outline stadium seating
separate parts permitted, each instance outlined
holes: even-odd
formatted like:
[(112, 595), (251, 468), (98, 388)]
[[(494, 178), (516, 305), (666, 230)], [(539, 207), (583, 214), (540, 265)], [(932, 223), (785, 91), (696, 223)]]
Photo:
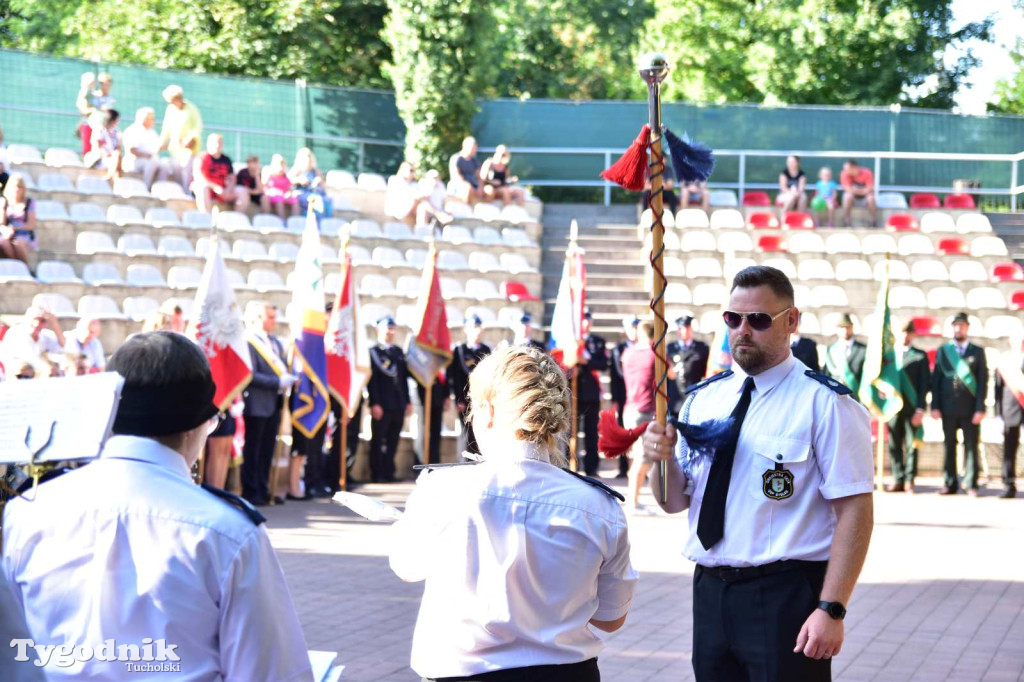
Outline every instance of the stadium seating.
[(754, 212), (749, 215), (747, 220), (748, 226), (752, 229), (777, 229), (780, 223), (774, 214), (767, 212)]
[(857, 280), (870, 281), (874, 279), (874, 275), (871, 266), (868, 262), (857, 259), (846, 259), (838, 262), (835, 267), (836, 280), (843, 281)]
[(937, 209), (941, 208), (941, 203), (937, 195), (928, 193), (916, 193), (911, 196), (910, 203), (910, 207), (913, 209)]
[(110, 285), (124, 285), (125, 283), (118, 270), (114, 265), (104, 262), (89, 262), (84, 265), (82, 278), (86, 284), (95, 286)]
[(967, 305), (964, 294), (961, 290), (955, 287), (945, 286), (936, 286), (929, 290), (927, 294), (927, 300), (928, 308), (932, 309), (953, 308), (962, 308)]
[(92, 195), (112, 195), (113, 191), (107, 180), (99, 177), (87, 175), (83, 175), (78, 178), (76, 186), (78, 191), (83, 194)]
[(162, 201), (177, 200), (190, 200), (179, 183), (171, 181), (155, 181), (150, 191), (152, 196)]
[(927, 308), (927, 301), (925, 295), (919, 287), (900, 285), (890, 288), (889, 299), (890, 307), (894, 309), (909, 308)]
[(975, 201), (972, 195), (968, 194), (950, 194), (945, 196), (943, 203), (944, 207), (949, 210), (972, 210), (976, 209)]
[(683, 208), (675, 216), (675, 223), (676, 227), (684, 230), (691, 228), (697, 228), (702, 229), (711, 227), (708, 215), (702, 209), (694, 208)]
[[(685, 252), (704, 251), (717, 251), (718, 247), (715, 237), (711, 232), (697, 229), (689, 229), (683, 232), (681, 237), (678, 241), (678, 249)], [(743, 233), (741, 236), (747, 236)]]
[(942, 335), (942, 323), (937, 318), (930, 316), (914, 316), (911, 320), (914, 326), (914, 332), (920, 336), (938, 337)]
[(779, 252), (785, 252), (787, 248), (786, 240), (780, 235), (760, 235), (757, 240), (757, 249), (762, 252), (770, 253)]
[(808, 213), (800, 212), (786, 212), (783, 219), (783, 224), (786, 229), (815, 229), (814, 221)]
[(762, 265), (775, 268), (779, 270), (792, 280), (797, 279), (797, 268), (793, 261), (792, 261), (787, 258), (770, 258), (763, 261)]
[(114, 300), (108, 296), (102, 295), (86, 295), (79, 299), (77, 312), (80, 317), (93, 317), (103, 319), (122, 319), (124, 315)]
[[(685, 270), (686, 277), (691, 279), (704, 278), (722, 279), (723, 275), (722, 265), (718, 258), (708, 258), (702, 257), (690, 259), (686, 265)], [(668, 269), (666, 262), (666, 271)]]
[(156, 266), (150, 264), (143, 263), (139, 264), (132, 264), (127, 267), (126, 276), (126, 281), (129, 285), (141, 287), (167, 287), (167, 283), (162, 273)]
[(141, 180), (129, 177), (122, 177), (115, 180), (112, 192), (117, 196), (126, 198), (141, 197), (147, 197), (151, 196), (149, 191)]
[(725, 208), (713, 212), (710, 217), (709, 222), (710, 229), (746, 229), (746, 222), (741, 212), (734, 208)]
[(945, 282), (949, 281), (949, 273), (947, 267), (942, 261), (934, 260), (918, 260), (911, 265), (911, 279), (915, 282)]
[(755, 190), (744, 192), (742, 203), (743, 206), (756, 207), (770, 207), (772, 204), (770, 197), (767, 192)]
[(881, 281), (884, 275), (887, 261), (890, 281), (909, 281), (912, 279), (910, 269), (907, 263), (901, 260), (895, 260), (883, 261), (885, 260), (876, 262), (873, 269), (874, 275), (873, 279), (877, 281)]
[(19, 260), (9, 259), (2, 259), (0, 262), (0, 283), (23, 281), (33, 282), (36, 280), (32, 276), (26, 264)]
[(896, 253), (897, 251), (896, 240), (889, 234), (876, 233), (866, 235), (861, 242), (861, 251), (865, 254), (869, 255), (873, 254)]
[(879, 192), (876, 201), (878, 209), (895, 210), (906, 210), (908, 207), (907, 201), (904, 195), (898, 192)]
[(149, 255), (158, 255), (157, 249), (150, 237), (145, 234), (125, 234), (120, 237), (118, 241), (118, 250), (128, 256)]
[(44, 161), (46, 165), (58, 168), (67, 167), (82, 168), (83, 164), (81, 159), (77, 153), (71, 149), (58, 147), (52, 147), (47, 149), (44, 155)]
[(466, 281), (464, 293), (467, 297), (482, 301), (487, 300), (503, 300), (506, 298), (494, 283), (490, 280), (478, 278), (472, 278)]
[(158, 310), (160, 305), (158, 301), (150, 297), (128, 297), (123, 300), (122, 309), (126, 316), (136, 321), (142, 321), (150, 315)]
[(48, 284), (59, 283), (71, 283), (78, 284), (83, 283), (81, 279), (77, 277), (73, 268), (69, 263), (61, 261), (48, 260), (39, 262), (36, 269), (36, 279), (41, 282)]
[(196, 268), (189, 266), (179, 266), (170, 267), (167, 278), (168, 286), (175, 289), (182, 289), (193, 288), (197, 286), (201, 278), (201, 272)]
[(186, 238), (177, 236), (167, 235), (161, 237), (157, 246), (157, 250), (159, 254), (169, 257), (186, 257), (195, 255), (196, 251), (191, 242)]
[(970, 282), (987, 282), (989, 279), (988, 273), (983, 263), (975, 260), (957, 260), (951, 264), (949, 269), (950, 281), (955, 283)]
[(943, 238), (939, 240), (936, 248), (936, 252), (941, 255), (967, 255), (970, 251), (969, 245), (961, 238), (954, 237), (950, 238)]
[(1008, 301), (1008, 306), (1010, 310), (1019, 311), (1024, 309), (1024, 290), (1016, 290), (1010, 293)]
[(501, 285), (501, 292), (507, 300), (512, 302), (525, 301), (540, 301), (538, 297), (530, 293), (526, 285), (517, 281), (504, 281)]
[(738, 206), (736, 194), (731, 190), (711, 190), (709, 194), (709, 205), (712, 207), (733, 208)]
[(269, 214), (258, 214), (252, 218), (252, 227), (265, 233), (270, 233), (285, 230), (285, 225), (281, 218), (275, 215)]
[(985, 308), (991, 308), (1001, 310), (1005, 310), (1007, 306), (1006, 298), (999, 289), (992, 287), (977, 287), (967, 291), (966, 296), (966, 304), (969, 309), (974, 310)]
[(984, 324), (984, 330), (986, 336), (993, 339), (1008, 338), (1020, 338), (1021, 334), (1024, 334), (1024, 324), (1019, 317), (1004, 315), (995, 315), (988, 317)]
[(845, 289), (836, 285), (821, 285), (814, 287), (811, 291), (811, 306), (817, 308), (826, 308), (845, 307), (849, 306), (849, 300)]
[(993, 265), (991, 271), (991, 277), (993, 281), (1000, 282), (1019, 282), (1024, 281), (1024, 269), (1018, 264), (1014, 262), (1008, 262), (1004, 263), (998, 263)]
[(979, 213), (963, 213), (957, 219), (956, 226), (957, 232), (964, 234), (973, 233), (988, 233), (992, 232), (992, 226), (987, 216)]
[(901, 256), (918, 255), (933, 255), (935, 251), (934, 245), (931, 239), (925, 235), (917, 234), (909, 234), (901, 237), (898, 242), (897, 247), (897, 251)]
[(906, 213), (896, 213), (889, 216), (886, 221), (885, 228), (890, 231), (895, 231), (899, 232), (908, 231), (919, 231), (920, 228), (917, 220), (912, 214)]
[(820, 235), (812, 233), (802, 232), (798, 232), (788, 236), (788, 245), (790, 253), (814, 253), (818, 254), (826, 252), (825, 242)]
[(44, 173), (39, 176), (37, 183), (38, 190), (50, 192), (64, 192), (77, 193), (76, 188), (69, 178), (59, 173)]
[[(750, 235), (744, 231), (726, 231), (718, 234), (717, 243), (717, 250), (722, 253), (749, 252), (753, 250), (753, 242)], [(681, 248), (685, 249), (686, 232), (684, 232)]]
[(934, 212), (924, 213), (920, 220), (920, 228), (922, 232), (929, 233), (956, 232), (956, 224), (952, 216), (947, 213)]
[(210, 230), (213, 226), (212, 216), (208, 214), (193, 210), (187, 210), (182, 215), (182, 225), (193, 229), (204, 230)]
[(832, 280), (836, 278), (835, 269), (830, 261), (822, 259), (807, 259), (799, 262), (797, 269), (797, 275), (799, 280)]
[(106, 217), (107, 221), (116, 225), (123, 226), (130, 224), (145, 224), (145, 220), (142, 213), (137, 207), (129, 205), (113, 204), (107, 208)]
[(1004, 257), (1008, 255), (1006, 244), (999, 237), (991, 236), (980, 236), (973, 239), (970, 244), (970, 255), (976, 258), (990, 256)]
[[(853, 234), (842, 232), (837, 232), (827, 236), (825, 243), (825, 252), (829, 254), (859, 254), (868, 252), (863, 251), (861, 243), (857, 236)], [(794, 239), (798, 237), (803, 238), (805, 235), (793, 235)]]
[(684, 283), (677, 281), (672, 281), (668, 283), (665, 292), (665, 302), (671, 304), (692, 304), (692, 296), (689, 288)]
[(32, 145), (22, 144), (11, 144), (6, 148), (8, 163), (13, 164), (44, 163), (43, 158), (38, 149)]
[(70, 219), (74, 222), (86, 222), (107, 223), (105, 211), (98, 205), (90, 202), (75, 202), (70, 207)]
[[(406, 264), (418, 270), (423, 270), (426, 266), (428, 253), (426, 249), (418, 248), (411, 248), (406, 250), (405, 255), (405, 260)], [(438, 260), (438, 267), (443, 269), (440, 257)]]
[(725, 284), (717, 283), (702, 283), (697, 285), (693, 288), (692, 297), (693, 305), (721, 305), (721, 302), (726, 300), (728, 296), (728, 290)]
[(85, 231), (78, 234), (75, 249), (78, 254), (117, 253), (118, 250), (109, 234), (92, 231)]

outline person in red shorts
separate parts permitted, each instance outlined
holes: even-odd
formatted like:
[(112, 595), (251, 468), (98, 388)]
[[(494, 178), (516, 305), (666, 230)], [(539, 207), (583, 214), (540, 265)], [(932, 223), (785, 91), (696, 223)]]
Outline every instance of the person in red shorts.
[(222, 153), (223, 147), (223, 137), (218, 134), (210, 134), (207, 139), (207, 152), (202, 155), (200, 163), (200, 182), (202, 186), (196, 194), (197, 209), (209, 213), (214, 204), (220, 204), (238, 211), (245, 211), (250, 202), (248, 188), (239, 188), (231, 159)]
[(843, 218), (845, 226), (852, 227), (852, 210), (855, 204), (866, 205), (870, 212), (872, 227), (877, 226), (877, 209), (875, 195), (874, 177), (872, 172), (866, 168), (861, 167), (855, 160), (851, 159), (845, 162), (840, 177), (840, 184), (843, 189)]

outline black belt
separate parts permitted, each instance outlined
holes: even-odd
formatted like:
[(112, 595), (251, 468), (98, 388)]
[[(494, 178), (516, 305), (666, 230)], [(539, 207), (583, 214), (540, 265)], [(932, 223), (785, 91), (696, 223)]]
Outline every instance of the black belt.
[(698, 565), (699, 570), (727, 583), (739, 582), (788, 571), (800, 569), (814, 569), (823, 570), (827, 565), (827, 561), (781, 560), (758, 566), (740, 567), (718, 566), (708, 566)]

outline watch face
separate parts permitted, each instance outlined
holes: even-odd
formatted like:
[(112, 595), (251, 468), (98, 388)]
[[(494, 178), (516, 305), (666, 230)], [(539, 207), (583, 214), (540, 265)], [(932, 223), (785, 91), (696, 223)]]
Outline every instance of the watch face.
[(845, 614), (845, 609), (839, 602), (833, 602), (829, 604), (827, 612), (829, 616), (835, 619), (842, 619)]

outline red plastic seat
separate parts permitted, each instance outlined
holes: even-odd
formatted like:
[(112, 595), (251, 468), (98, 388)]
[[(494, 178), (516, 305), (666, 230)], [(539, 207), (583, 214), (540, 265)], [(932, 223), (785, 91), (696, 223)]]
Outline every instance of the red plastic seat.
[(914, 329), (914, 333), (921, 336), (942, 337), (942, 323), (938, 318), (930, 316), (918, 316), (911, 319)]
[(1008, 306), (1010, 310), (1018, 311), (1019, 310), (1024, 310), (1024, 290), (1018, 290), (1011, 292), (1011, 293), (1008, 299)]
[(941, 204), (939, 198), (935, 194), (925, 193), (920, 193), (918, 194), (912, 194), (910, 201), (910, 208), (917, 209), (934, 209), (941, 208)]
[(536, 301), (541, 300), (536, 296), (532, 295), (525, 284), (517, 281), (506, 281), (501, 283), (500, 290), (507, 300), (512, 302), (525, 301)]
[(786, 212), (783, 219), (783, 222), (786, 229), (814, 229), (815, 225), (811, 216), (804, 212)]
[(919, 231), (919, 224), (917, 220), (912, 214), (906, 213), (896, 213), (889, 216), (886, 222), (886, 229), (890, 231)]
[(1010, 281), (1024, 281), (1024, 269), (1018, 264), (1014, 262), (996, 263), (992, 268), (992, 279), (997, 282)]
[(752, 229), (776, 229), (780, 226), (778, 220), (774, 214), (766, 212), (753, 212), (748, 218), (748, 226)]
[(937, 252), (941, 255), (965, 255), (969, 254), (969, 246), (964, 240), (958, 237), (952, 238), (944, 238), (939, 240), (937, 247)]
[(972, 195), (966, 194), (950, 194), (945, 196), (944, 201), (944, 206), (946, 209), (959, 210), (972, 210), (976, 208), (976, 204)]
[(757, 248), (763, 252), (786, 252), (788, 249), (785, 239), (780, 235), (761, 235), (757, 241)]
[(761, 191), (749, 191), (744, 193), (742, 204), (744, 206), (769, 207), (772, 205), (771, 200), (767, 192)]

